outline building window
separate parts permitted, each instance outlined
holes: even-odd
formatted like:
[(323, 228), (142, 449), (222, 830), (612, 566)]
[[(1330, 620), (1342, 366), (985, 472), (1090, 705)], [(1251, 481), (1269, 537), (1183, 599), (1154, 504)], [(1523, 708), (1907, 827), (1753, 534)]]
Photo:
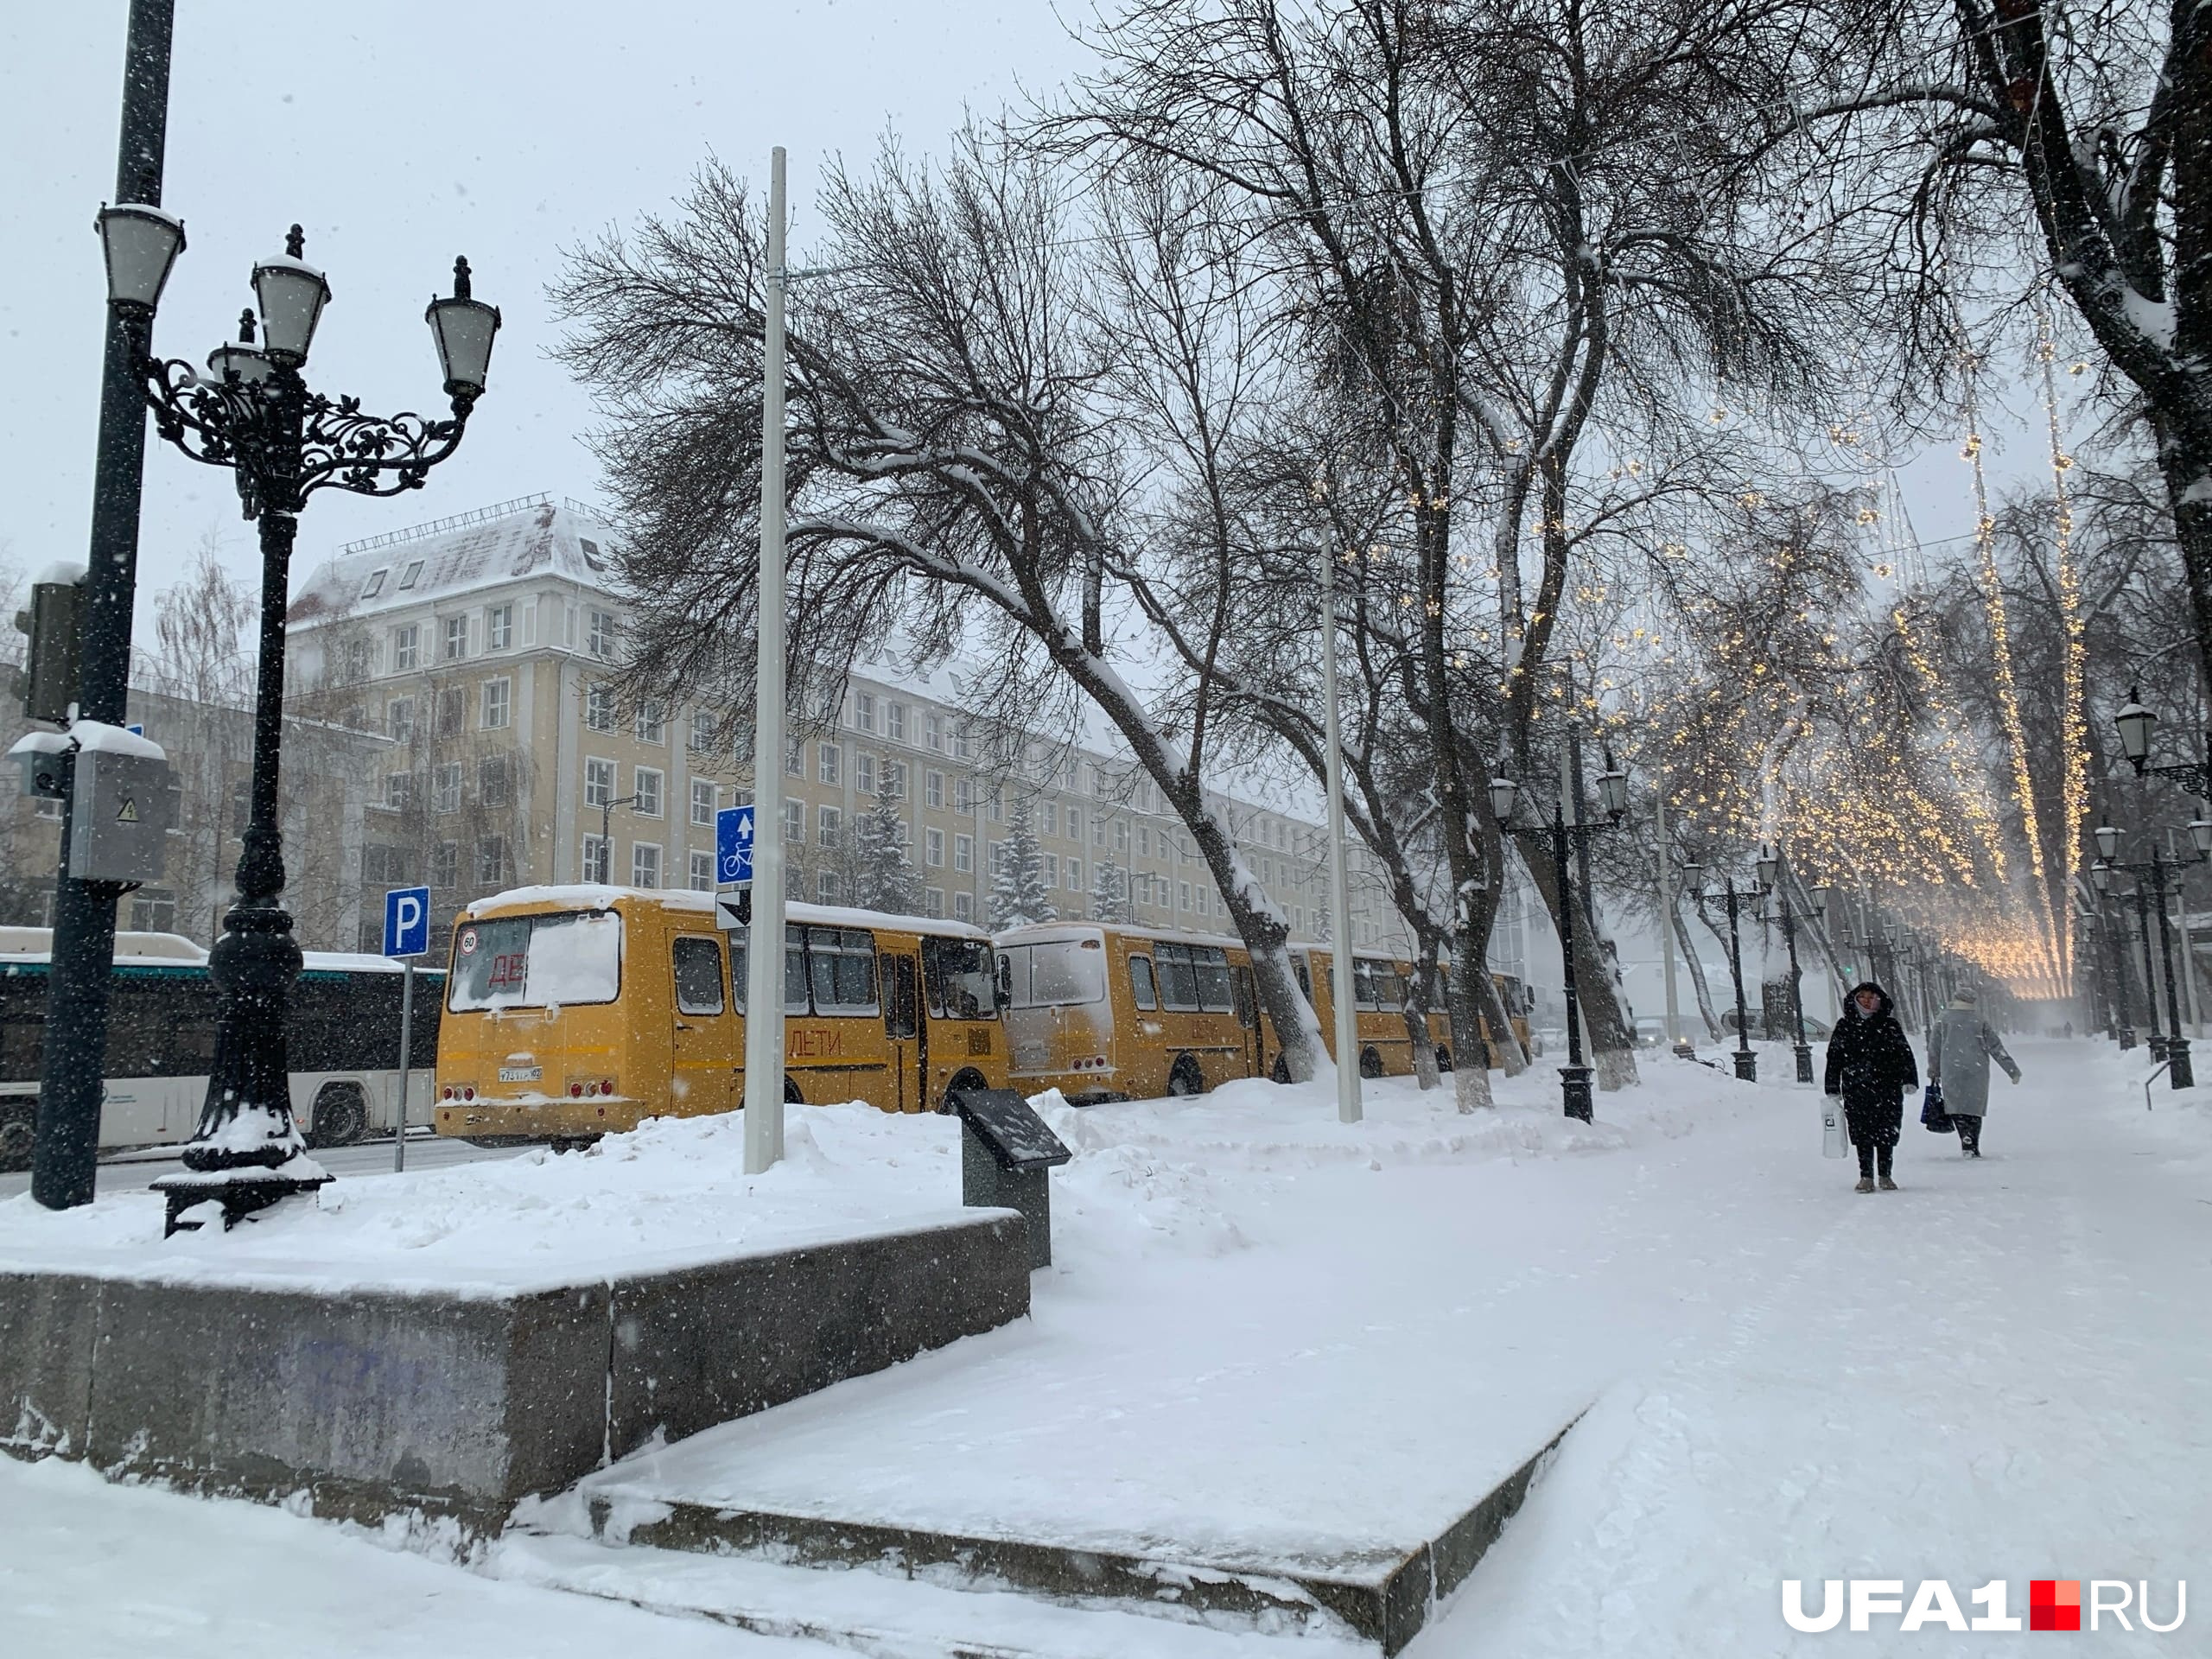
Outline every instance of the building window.
[(942, 918), (944, 913), (944, 889), (931, 887), (926, 889), (925, 893), (925, 914), (931, 918)]
[(805, 892), (803, 871), (794, 864), (786, 864), (785, 871), (785, 886), (786, 899), (790, 901), (803, 901), (805, 897)]
[(805, 803), (798, 800), (786, 800), (784, 804), (784, 840), (787, 842), (804, 842), (805, 836)]
[(1152, 854), (1151, 835), (1149, 826), (1140, 824), (1137, 829), (1137, 851), (1140, 857), (1150, 857)]
[(479, 804), (487, 807), (504, 807), (510, 804), (512, 797), (510, 756), (503, 753), (481, 756), (479, 760)]
[(357, 680), (365, 677), (372, 671), (372, 652), (370, 642), (360, 638), (346, 641), (344, 658), (347, 676)]
[(444, 622), (442, 656), (445, 661), (463, 660), (467, 655), (468, 624), (466, 615), (447, 619)]
[(642, 889), (657, 889), (660, 885), (661, 849), (658, 844), (639, 842), (633, 843), (629, 885)]
[(512, 682), (511, 678), (503, 677), (484, 682), (481, 688), (480, 728), (488, 730), (504, 729), (511, 724)]
[(175, 925), (175, 899), (174, 891), (167, 888), (142, 887), (131, 895), (129, 925), (132, 931), (174, 932)]
[(944, 773), (935, 771), (930, 771), (925, 773), (925, 801), (928, 808), (942, 810), (944, 804)]
[(1041, 871), (1044, 885), (1048, 887), (1056, 887), (1058, 883), (1059, 860), (1056, 854), (1046, 852), (1040, 855)]
[(663, 815), (664, 773), (658, 769), (639, 766), (633, 769), (634, 810), (642, 817), (658, 817)]
[(925, 830), (925, 856), (926, 864), (932, 867), (942, 867), (944, 863), (944, 836), (942, 830), (930, 827)]
[(1114, 822), (1114, 842), (1116, 852), (1126, 855), (1128, 849), (1129, 839), (1128, 826), (1126, 820), (1116, 818)]
[(477, 880), (480, 887), (492, 887), (504, 885), (509, 879), (508, 846), (505, 838), (499, 836), (488, 836), (480, 839), (477, 848)]
[(892, 798), (902, 801), (906, 798), (908, 785), (908, 768), (902, 763), (887, 760), (884, 766), (886, 780)]
[(393, 637), (393, 660), (396, 671), (412, 671), (418, 668), (420, 658), (420, 625), (409, 625), (396, 629)]
[(973, 871), (973, 837), (966, 835), (956, 835), (953, 842), (953, 869), (963, 873)]
[(953, 787), (953, 809), (956, 813), (964, 816), (972, 816), (975, 810), (975, 790), (972, 779), (963, 776), (956, 778)]
[(1058, 833), (1058, 810), (1057, 804), (1048, 801), (1041, 804), (1039, 810), (1039, 822), (1038, 833), (1043, 836), (1057, 836)]
[(863, 733), (872, 734), (876, 730), (875, 700), (874, 694), (867, 691), (856, 691), (854, 700), (854, 720), (856, 729)]
[(606, 807), (613, 798), (616, 763), (609, 759), (589, 757), (585, 760), (583, 801), (586, 807)]
[(442, 841), (434, 847), (430, 861), (430, 882), (433, 887), (445, 888), (455, 887), (459, 882), (459, 842), (453, 841)]
[(875, 791), (876, 758), (869, 753), (855, 751), (855, 785), (856, 792), (863, 796), (873, 796)]
[[(924, 746), (931, 752), (942, 752), (944, 747), (941, 716), (936, 712), (928, 710), (924, 716)], [(942, 913), (935, 911), (932, 914)]]
[(1071, 857), (1065, 861), (1064, 886), (1071, 892), (1081, 892), (1083, 885), (1083, 860)]
[(411, 743), (414, 736), (415, 700), (412, 696), (393, 699), (387, 704), (387, 732), (396, 743)]
[(433, 809), (438, 813), (450, 813), (459, 810), (461, 804), (462, 769), (459, 763), (444, 763), (436, 767), (433, 775)]
[(1001, 841), (992, 841), (988, 845), (988, 868), (989, 874), (995, 877), (1001, 874), (1004, 867), (1005, 842)]
[(1071, 804), (1066, 810), (1066, 833), (1069, 839), (1078, 842), (1082, 841), (1082, 826), (1080, 810)]
[(714, 747), (716, 724), (714, 715), (708, 711), (695, 711), (691, 718), (689, 747), (693, 752), (707, 752)]
[(444, 688), (437, 692), (436, 735), (441, 738), (454, 738), (461, 735), (465, 720), (465, 695), (460, 688)]
[(893, 701), (885, 704), (885, 734), (892, 741), (904, 743), (906, 740), (906, 709), (902, 702)]
[(1179, 909), (1189, 910), (1192, 907), (1192, 898), (1191, 884), (1187, 882), (1179, 883)]
[(612, 613), (593, 608), (589, 613), (587, 649), (590, 657), (603, 661), (613, 661), (616, 645), (616, 619)]
[(989, 791), (988, 798), (988, 816), (990, 822), (996, 823), (1004, 822), (1004, 804), (1002, 793), (995, 785)]
[(371, 573), (362, 590), (361, 597), (365, 600), (376, 597), (381, 593), (389, 568), (379, 568)]
[(586, 687), (584, 715), (586, 727), (593, 731), (607, 732), (614, 729), (614, 699), (612, 688), (607, 684), (594, 683)]
[(512, 640), (512, 607), (511, 603), (486, 608), (485, 640), (486, 652), (504, 651), (509, 648)]
[(700, 892), (714, 891), (715, 879), (714, 855), (711, 852), (694, 850), (689, 854), (689, 884), (691, 890)]
[(797, 741), (787, 743), (785, 759), (785, 770), (787, 776), (803, 778), (804, 774), (804, 745)]
[(842, 815), (838, 808), (823, 804), (817, 809), (818, 845), (826, 849), (836, 849), (839, 843)]
[(818, 901), (826, 906), (838, 904), (840, 895), (838, 874), (834, 871), (823, 870), (817, 874), (817, 884)]
[(635, 734), (639, 741), (653, 745), (662, 745), (665, 740), (665, 715), (664, 704), (657, 699), (644, 699), (639, 703), (634, 722)]
[(962, 892), (953, 894), (953, 915), (955, 919), (963, 922), (972, 921), (974, 908), (973, 895)]
[(824, 785), (836, 785), (840, 782), (842, 747), (832, 743), (823, 743), (817, 746), (818, 779)]
[(411, 803), (412, 775), (406, 772), (394, 772), (385, 776), (383, 805), (390, 811), (404, 811)]
[(690, 786), (690, 821), (695, 826), (713, 827), (716, 819), (717, 786), (709, 780), (694, 779)]
[(607, 839), (595, 836), (586, 836), (582, 842), (581, 880), (585, 882), (604, 886), (610, 881), (609, 867), (610, 843)]
[(397, 591), (410, 591), (416, 586), (424, 568), (424, 560), (417, 559), (408, 563), (404, 569), (397, 586)]
[(969, 734), (964, 724), (956, 724), (952, 734), (952, 753), (956, 759), (964, 761), (971, 758)]
[(373, 889), (408, 884), (410, 877), (410, 862), (407, 848), (364, 844), (361, 853), (364, 885)]

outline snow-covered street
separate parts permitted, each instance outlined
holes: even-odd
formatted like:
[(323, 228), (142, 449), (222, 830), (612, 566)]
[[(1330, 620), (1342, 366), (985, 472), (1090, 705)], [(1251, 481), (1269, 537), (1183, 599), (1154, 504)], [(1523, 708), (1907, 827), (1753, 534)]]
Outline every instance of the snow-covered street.
[[(2202, 1319), (2212, 1127), (2190, 1095), (2144, 1094), (2108, 1047), (2022, 1042), (2027, 1084), (1994, 1101), (1982, 1161), (1909, 1124), (1894, 1194), (1853, 1194), (1850, 1166), (1821, 1160), (1813, 1094), (1647, 1057), (1648, 1087), (1603, 1099), (1592, 1129), (1556, 1120), (1547, 1073), (1511, 1084), (1495, 1117), (1466, 1120), (1396, 1082), (1375, 1087), (1368, 1123), (1339, 1129), (1318, 1092), (1241, 1084), (1205, 1098), (1054, 1115), (1078, 1156), (1057, 1179), (1058, 1264), (1037, 1279), (1034, 1319), (684, 1442), (664, 1462), (721, 1471), (737, 1491), (982, 1527), (1354, 1537), (1448, 1502), (1468, 1475), (1553, 1415), (1595, 1402), (1504, 1536), (1411, 1655), (1770, 1654), (1812, 1648), (1780, 1620), (1783, 1579), (1948, 1577), (1958, 1587), (2042, 1576), (2187, 1579), (2189, 1542), (2212, 1532), (2205, 1404), (2212, 1338)], [(1027, 1652), (1245, 1651), (1335, 1652), (1329, 1638), (1262, 1638), (1058, 1609), (901, 1580), (608, 1548), (578, 1536), (559, 1504), (466, 1570), (273, 1511), (104, 1486), (79, 1466), (0, 1464), (0, 1620), (10, 1654), (208, 1653), (305, 1637), (324, 1651), (577, 1651), (630, 1639), (670, 1652), (811, 1651), (817, 1643), (615, 1605), (702, 1609), (758, 1630), (862, 1631), (868, 1652), (937, 1654), (962, 1641)], [(216, 1587), (241, 1559), (289, 1563), (283, 1590), (248, 1597)], [(833, 1112), (815, 1118), (827, 1155), (878, 1126)], [(1858, 1648), (1935, 1649), (1880, 1618)], [(2001, 1653), (2024, 1637), (1978, 1636), (1973, 1650)], [(650, 1473), (643, 1454), (606, 1478)]]

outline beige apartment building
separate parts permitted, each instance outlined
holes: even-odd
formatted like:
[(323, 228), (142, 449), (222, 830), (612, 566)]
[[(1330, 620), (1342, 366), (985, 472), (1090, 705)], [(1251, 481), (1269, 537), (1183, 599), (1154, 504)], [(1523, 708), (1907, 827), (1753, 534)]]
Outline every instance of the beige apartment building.
[[(750, 798), (750, 738), (717, 742), (715, 711), (679, 702), (627, 704), (615, 690), (628, 621), (608, 555), (618, 531), (580, 503), (537, 496), (351, 543), (320, 566), (296, 593), (289, 619), (295, 705), (320, 719), (383, 734), (385, 773), (369, 782), (359, 847), (362, 892), (426, 880), (444, 918), (474, 897), (515, 886), (604, 881), (643, 887), (712, 887), (715, 811)], [(1124, 873), (1135, 920), (1198, 931), (1226, 929), (1224, 910), (1182, 826), (1122, 758), (1054, 734), (1033, 734), (1019, 765), (988, 765), (956, 668), (925, 681), (855, 671), (837, 708), (786, 752), (785, 825), (789, 895), (833, 904), (851, 901), (853, 827), (889, 779), (928, 913), (988, 925), (992, 874), (1015, 801), (1027, 799), (1042, 869), (1063, 918), (1089, 917), (1102, 862)], [(1294, 938), (1328, 936), (1322, 832), (1302, 817), (1226, 795), (1217, 798), (1251, 868), (1290, 918)], [(1377, 944), (1398, 934), (1378, 881), (1355, 865), (1355, 938)], [(378, 918), (363, 913), (359, 938), (371, 949)]]

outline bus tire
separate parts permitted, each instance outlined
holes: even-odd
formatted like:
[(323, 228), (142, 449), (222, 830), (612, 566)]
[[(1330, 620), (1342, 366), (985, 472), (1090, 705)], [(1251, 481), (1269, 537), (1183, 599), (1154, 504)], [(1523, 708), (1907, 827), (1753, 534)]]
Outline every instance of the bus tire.
[(1287, 1085), (1292, 1081), (1286, 1057), (1281, 1052), (1278, 1052), (1270, 1073), (1271, 1080), (1278, 1085)]
[(1379, 1078), (1384, 1075), (1384, 1065), (1379, 1052), (1371, 1046), (1362, 1048), (1358, 1061), (1359, 1074), (1363, 1078)]
[(1448, 1047), (1439, 1046), (1434, 1051), (1435, 1064), (1440, 1073), (1450, 1073), (1453, 1069), (1452, 1057)]
[(35, 1102), (28, 1100), (0, 1108), (0, 1173), (19, 1173), (31, 1168), (35, 1140)]
[(948, 1083), (945, 1098), (941, 1102), (938, 1109), (941, 1114), (951, 1111), (950, 1096), (957, 1092), (969, 1090), (981, 1090), (988, 1088), (988, 1080), (976, 1069), (969, 1067), (961, 1071)]
[(804, 1098), (795, 1081), (786, 1073), (784, 1083), (784, 1097), (785, 1104), (804, 1104)]
[(368, 1127), (366, 1100), (359, 1084), (337, 1083), (325, 1085), (315, 1100), (308, 1140), (310, 1147), (319, 1149), (347, 1146), (359, 1141)]
[(1178, 1056), (1171, 1067), (1167, 1084), (1170, 1096), (1188, 1097), (1205, 1092), (1205, 1083), (1202, 1071), (1195, 1058), (1186, 1052)]

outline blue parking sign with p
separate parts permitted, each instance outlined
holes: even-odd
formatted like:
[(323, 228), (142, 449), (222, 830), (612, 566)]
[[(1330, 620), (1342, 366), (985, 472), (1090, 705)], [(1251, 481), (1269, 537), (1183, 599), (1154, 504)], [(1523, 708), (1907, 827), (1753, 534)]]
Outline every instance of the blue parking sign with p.
[(716, 883), (721, 886), (748, 886), (753, 879), (753, 857), (754, 840), (754, 806), (748, 804), (719, 809), (716, 817)]
[(429, 950), (430, 889), (425, 886), (389, 890), (385, 895), (383, 954), (394, 958), (424, 955)]

